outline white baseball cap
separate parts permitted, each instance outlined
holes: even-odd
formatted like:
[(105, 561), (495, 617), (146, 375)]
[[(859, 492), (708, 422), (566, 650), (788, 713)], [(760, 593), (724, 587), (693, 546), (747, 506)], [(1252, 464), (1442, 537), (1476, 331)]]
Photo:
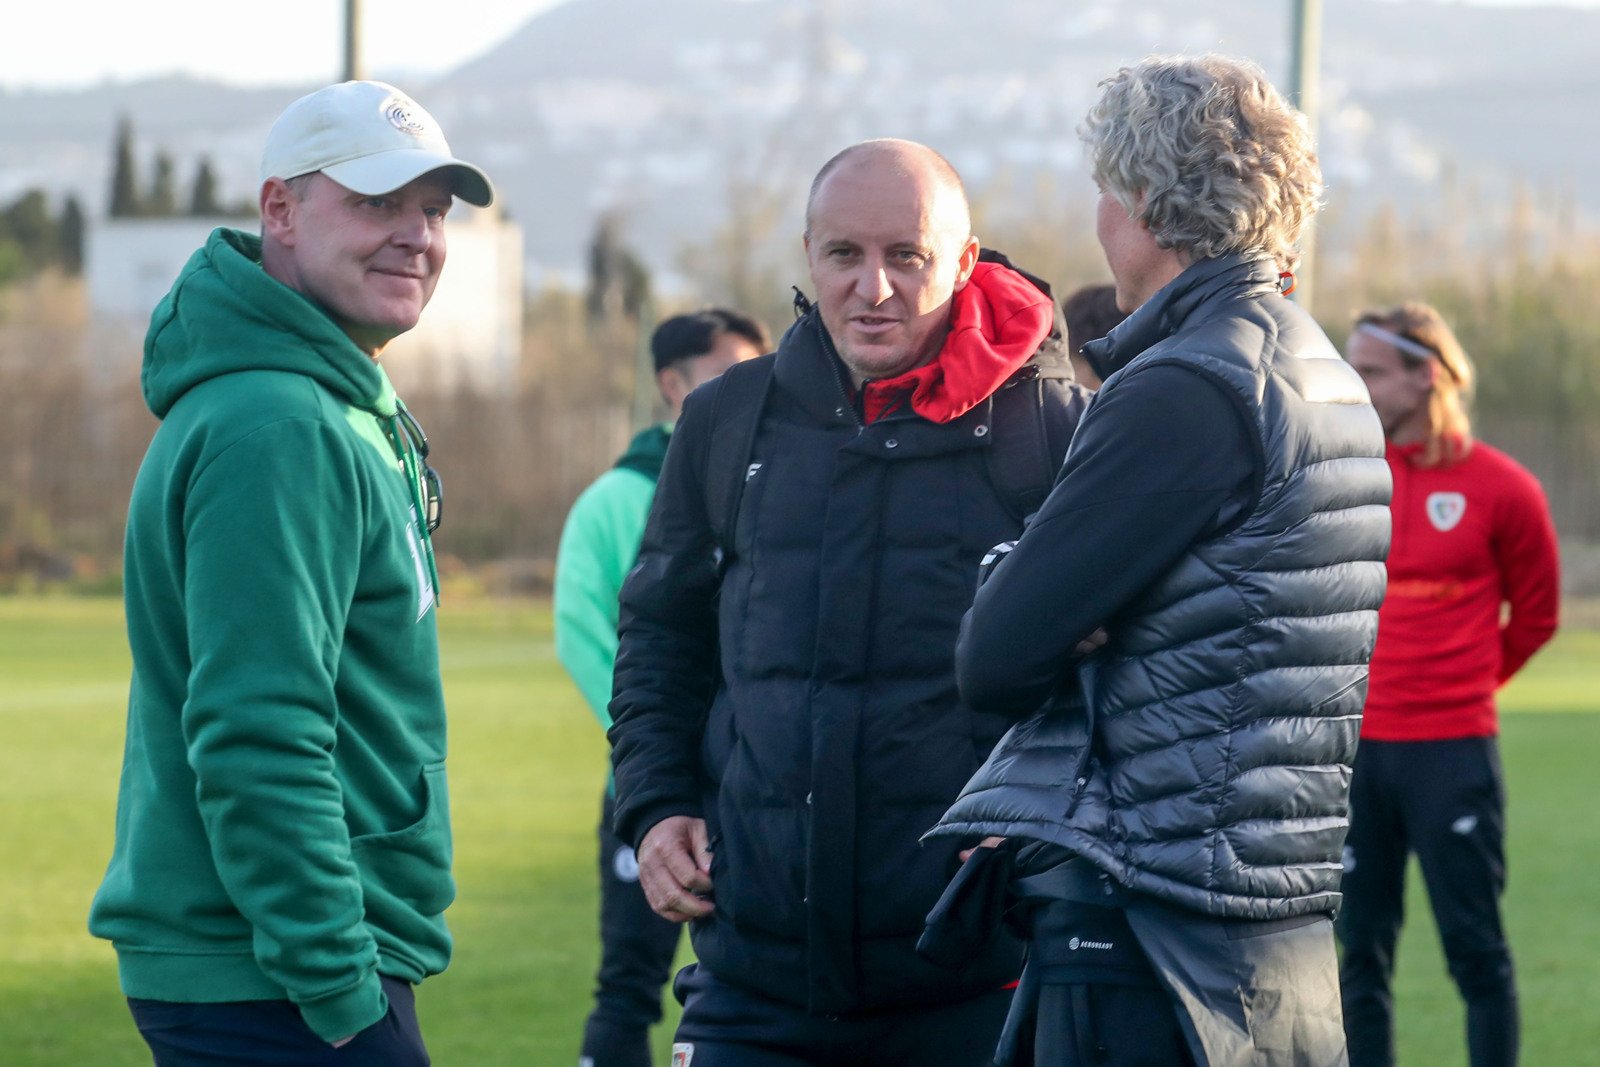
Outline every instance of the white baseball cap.
[(268, 133), (261, 163), (261, 182), (273, 178), (288, 179), (319, 171), (351, 191), (369, 195), (388, 194), (425, 174), (439, 169), (450, 169), (455, 195), (470, 204), (486, 208), (493, 200), (493, 188), (487, 176), (477, 167), (453, 156), (438, 124), (419, 104), (391, 85), (374, 81), (350, 81), (322, 88), (289, 104)]

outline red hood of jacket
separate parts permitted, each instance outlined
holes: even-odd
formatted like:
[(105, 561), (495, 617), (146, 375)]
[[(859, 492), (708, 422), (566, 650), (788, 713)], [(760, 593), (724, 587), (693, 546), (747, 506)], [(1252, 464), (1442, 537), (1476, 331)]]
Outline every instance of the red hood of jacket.
[(864, 419), (870, 423), (898, 407), (908, 399), (913, 411), (934, 423), (949, 423), (985, 400), (1035, 353), (1052, 328), (1055, 313), (1050, 298), (1021, 274), (998, 263), (979, 262), (965, 286), (953, 295), (950, 329), (942, 349), (932, 361), (893, 378), (866, 382), (862, 399)]

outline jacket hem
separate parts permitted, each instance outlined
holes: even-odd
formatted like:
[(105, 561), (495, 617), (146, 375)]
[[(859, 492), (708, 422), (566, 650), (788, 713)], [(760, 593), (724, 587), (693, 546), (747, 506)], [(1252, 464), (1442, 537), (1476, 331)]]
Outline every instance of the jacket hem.
[(172, 950), (148, 949), (117, 945), (120, 986), (126, 997), (182, 1003), (222, 1003), (258, 1000), (287, 1000), (295, 1002), (308, 1026), (320, 1037), (330, 1041), (355, 1034), (381, 1019), (388, 1010), (376, 970), (371, 970), (352, 985), (318, 997), (298, 1001), (285, 988), (265, 975), (251, 952)]

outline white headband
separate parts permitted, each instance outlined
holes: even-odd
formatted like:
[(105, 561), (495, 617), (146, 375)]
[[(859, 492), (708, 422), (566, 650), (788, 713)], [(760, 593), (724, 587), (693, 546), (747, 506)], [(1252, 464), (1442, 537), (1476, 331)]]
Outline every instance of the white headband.
[(1439, 359), (1438, 353), (1432, 349), (1415, 341), (1383, 328), (1373, 323), (1368, 322), (1357, 325), (1356, 332), (1367, 334), (1415, 357), (1426, 359)]

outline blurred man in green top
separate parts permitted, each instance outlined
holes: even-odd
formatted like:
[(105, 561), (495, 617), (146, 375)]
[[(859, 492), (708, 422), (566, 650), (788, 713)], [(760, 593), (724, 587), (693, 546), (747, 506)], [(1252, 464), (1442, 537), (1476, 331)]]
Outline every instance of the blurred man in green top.
[(343, 82), (293, 102), (269, 131), (260, 174), (261, 235), (217, 229), (155, 310), (146, 343), (141, 385), (160, 423), (133, 488), (125, 543), (125, 599), (133, 669), (113, 857), (90, 914), (91, 932), (113, 941), (132, 1015), (160, 1067), (206, 1064), (427, 1065), (411, 985), (445, 969), (452, 945), (441, 914), (454, 897), (431, 530), (438, 524), (439, 492), (425, 440), (376, 361), (387, 342), (415, 326), (445, 263), (445, 219), (455, 197), (486, 207), (494, 194), (483, 172), (453, 156), (435, 121), (411, 99), (382, 82)]
[[(603, 728), (609, 728), (613, 669), (618, 643), (618, 593), (636, 557), (669, 438), (671, 422), (640, 431), (613, 468), (600, 476), (576, 501), (565, 523), (554, 578), (556, 652)], [(661, 990), (670, 973), (681, 927), (654, 914), (640, 887), (634, 850), (611, 832), (613, 796), (608, 779), (599, 831), (602, 955), (593, 1010), (586, 1025), (580, 1067), (650, 1067), (647, 1029), (661, 1018)], [(669, 318), (658, 327), (650, 341), (658, 388), (674, 422), (688, 393), (738, 362), (761, 354), (768, 349), (768, 334), (757, 322), (734, 312), (716, 308)]]

